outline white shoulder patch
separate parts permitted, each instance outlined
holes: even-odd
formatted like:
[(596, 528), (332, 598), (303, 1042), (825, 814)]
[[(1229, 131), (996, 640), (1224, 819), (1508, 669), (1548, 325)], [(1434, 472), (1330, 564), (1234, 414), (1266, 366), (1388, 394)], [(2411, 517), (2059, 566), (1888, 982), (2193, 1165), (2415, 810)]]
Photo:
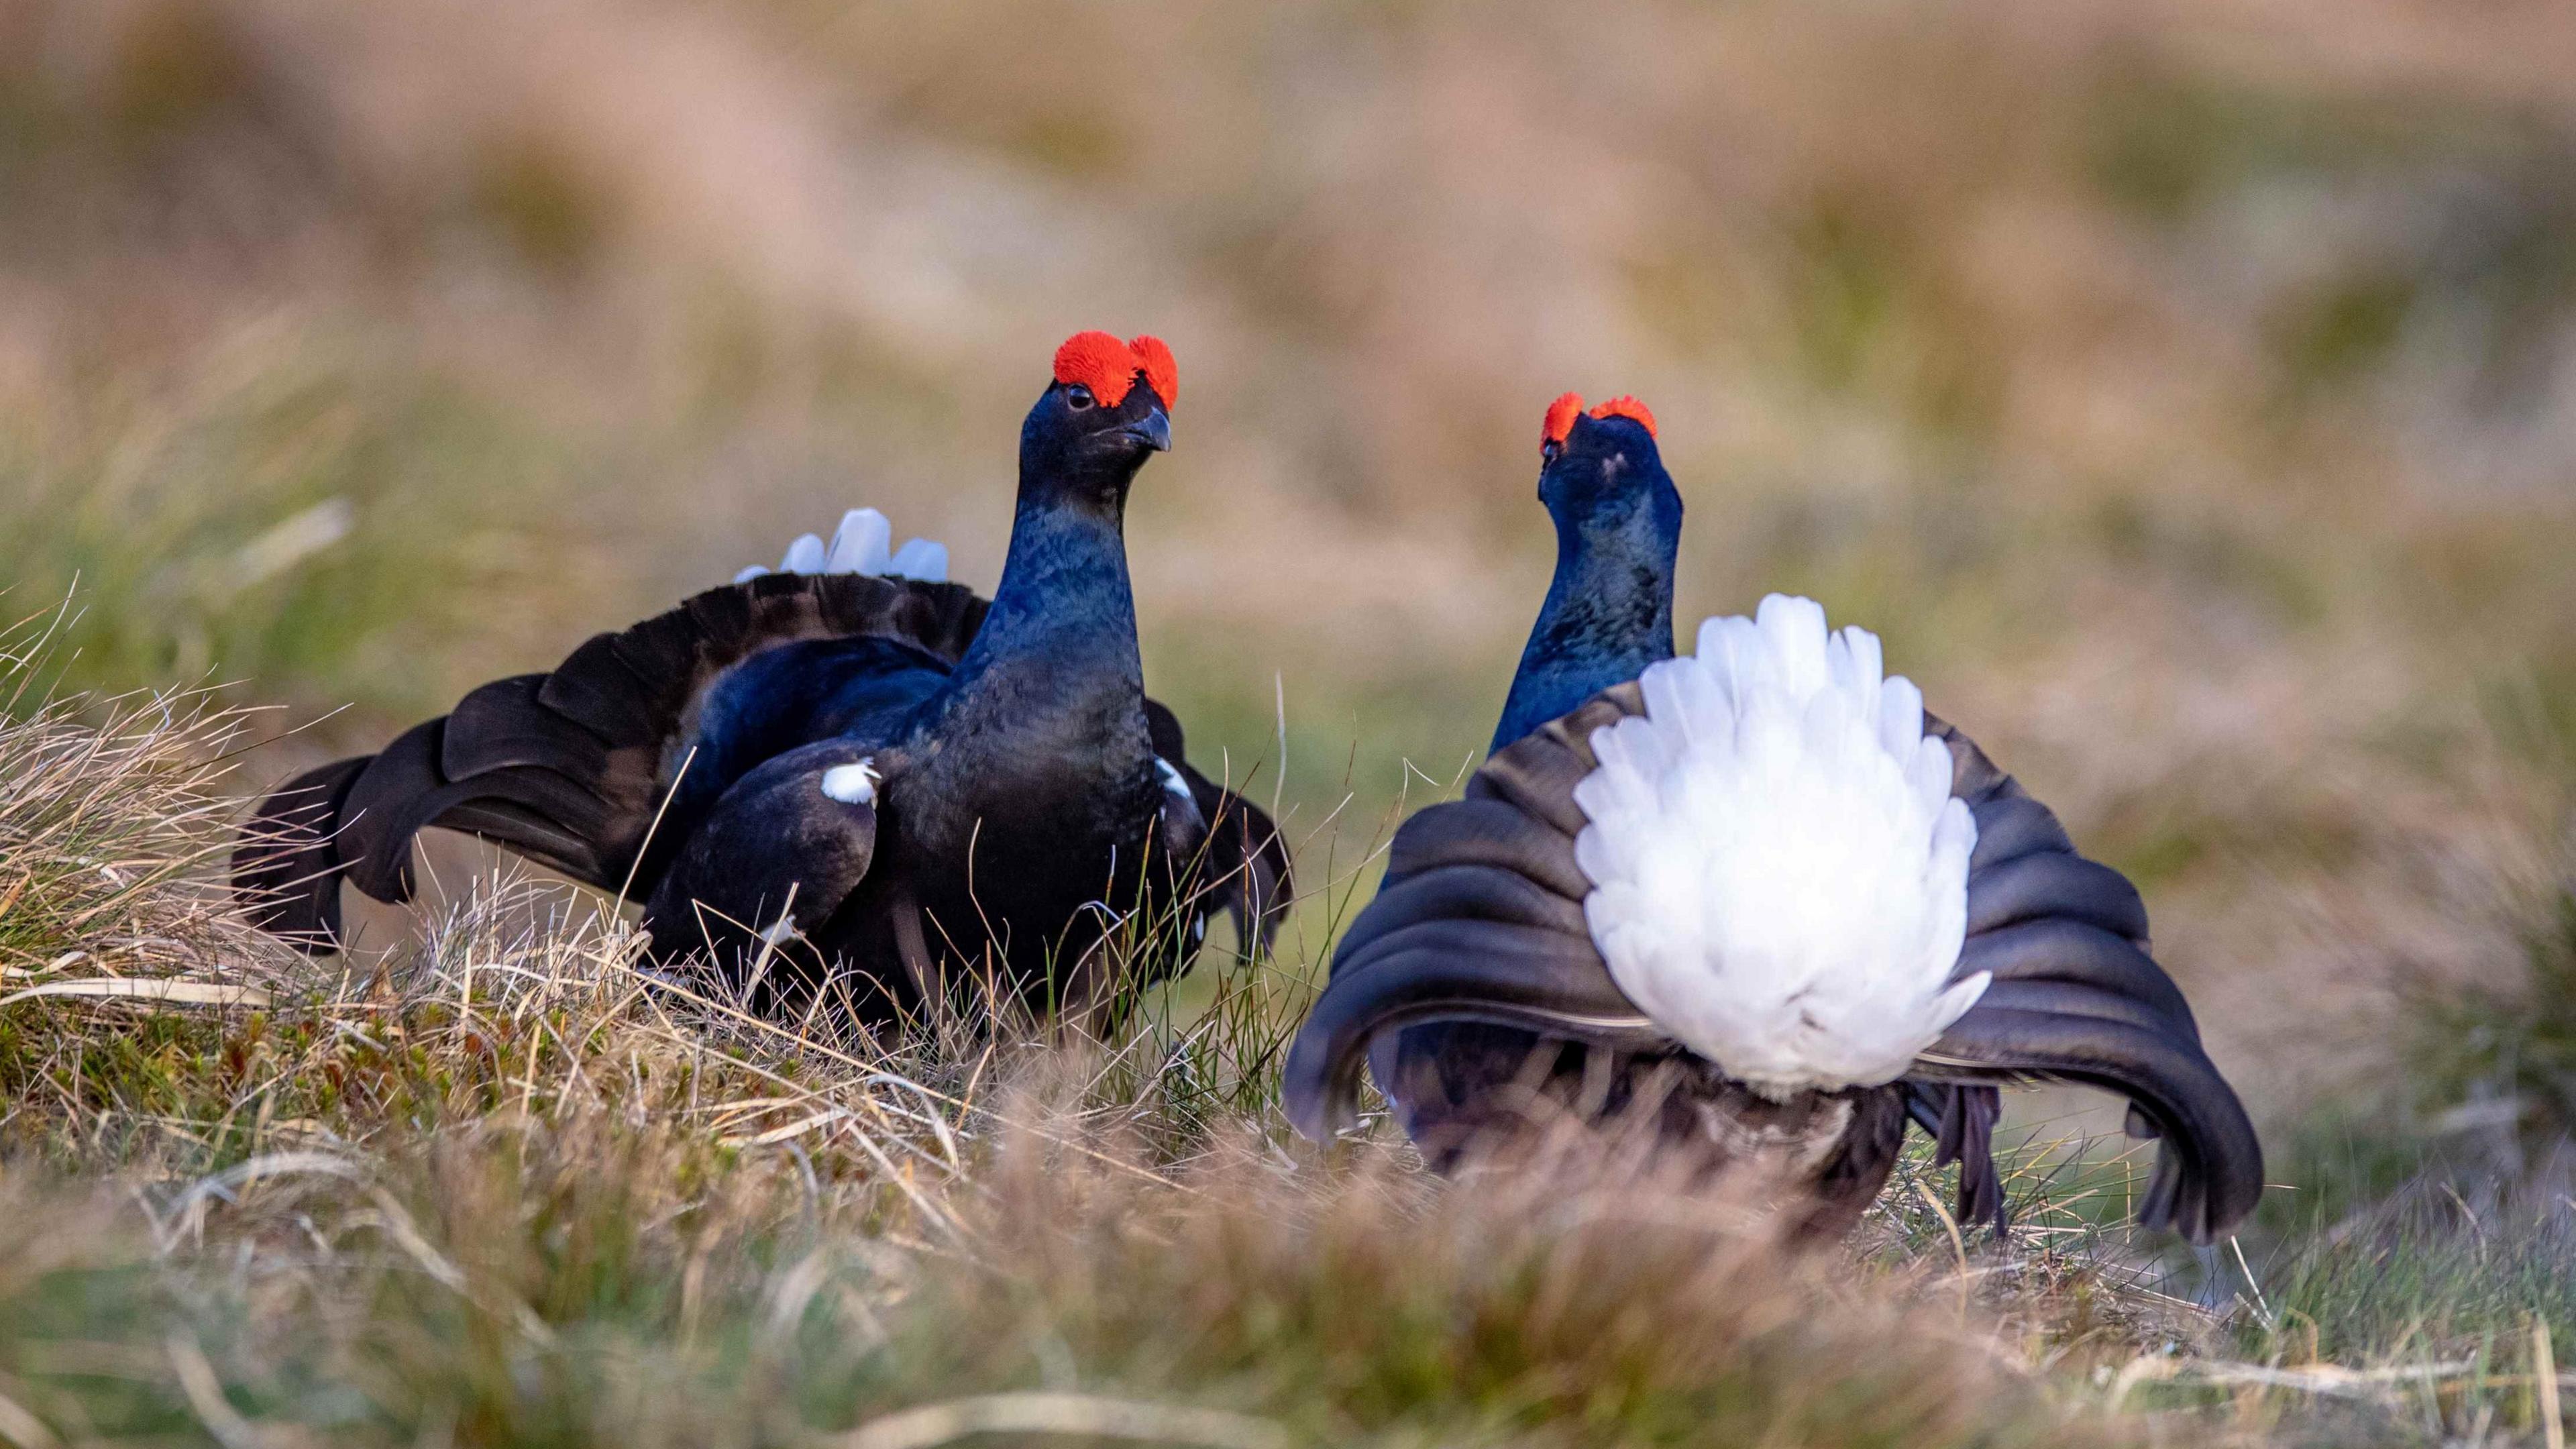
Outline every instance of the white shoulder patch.
[[(818, 534), (804, 534), (789, 545), (776, 571), (802, 574), (839, 573), (906, 578), (927, 582), (945, 582), (948, 571), (948, 552), (943, 544), (923, 538), (910, 539), (899, 549), (890, 549), (892, 531), (887, 517), (877, 509), (863, 508), (846, 511), (828, 546)], [(771, 571), (756, 564), (737, 573), (733, 581), (739, 585)]]
[(1195, 800), (1186, 780), (1172, 763), (1158, 755), (1155, 761), (1165, 792), (1186, 801)]
[(881, 775), (873, 768), (873, 756), (856, 762), (826, 769), (821, 778), (820, 789), (826, 797), (843, 804), (868, 805), (875, 801)]
[(1921, 693), (1904, 677), (1883, 677), (1880, 641), (1859, 627), (1828, 635), (1824, 610), (1811, 600), (1771, 595), (1752, 618), (1712, 618), (1700, 628), (1697, 653), (1650, 666), (1641, 678), (1647, 713), (1594, 732), (1597, 767), (1573, 792), (1590, 823), (1577, 839), (1578, 862), (1595, 888), (1584, 904), (1589, 930), (1619, 987), (1656, 1023), (1740, 1081), (1772, 1096), (1892, 1081), (1984, 992), (1986, 974), (1950, 983), (1964, 940), (1967, 864), (1977, 833), (1966, 804), (1949, 796), (1953, 765), (1945, 745), (1924, 735)]

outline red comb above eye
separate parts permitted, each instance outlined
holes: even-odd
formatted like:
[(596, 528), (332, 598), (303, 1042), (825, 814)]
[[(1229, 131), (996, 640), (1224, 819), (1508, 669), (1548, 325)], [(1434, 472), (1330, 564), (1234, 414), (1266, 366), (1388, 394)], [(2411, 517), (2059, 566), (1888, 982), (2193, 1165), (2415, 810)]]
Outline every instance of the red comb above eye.
[(1177, 366), (1171, 350), (1161, 339), (1148, 335), (1142, 335), (1130, 340), (1128, 346), (1147, 382), (1168, 411), (1177, 405)]
[(1542, 438), (1544, 443), (1562, 444), (1570, 431), (1574, 418), (1582, 411), (1584, 401), (1578, 393), (1569, 391), (1563, 394), (1550, 404), (1544, 417)]
[(1104, 331), (1087, 331), (1073, 335), (1058, 347), (1054, 360), (1054, 376), (1057, 383), (1087, 387), (1101, 406), (1115, 408), (1121, 404), (1131, 389), (1135, 375), (1143, 366), (1127, 343)]
[(1167, 411), (1176, 404), (1177, 366), (1169, 347), (1157, 338), (1143, 335), (1125, 343), (1107, 332), (1085, 331), (1065, 340), (1054, 356), (1054, 378), (1059, 384), (1079, 384), (1089, 389), (1101, 406), (1118, 408), (1131, 392), (1135, 377), (1141, 372)]
[(1651, 437), (1658, 435), (1655, 417), (1642, 401), (1632, 396), (1623, 395), (1603, 403), (1592, 410), (1590, 416), (1597, 420), (1615, 416), (1629, 418), (1642, 424)]

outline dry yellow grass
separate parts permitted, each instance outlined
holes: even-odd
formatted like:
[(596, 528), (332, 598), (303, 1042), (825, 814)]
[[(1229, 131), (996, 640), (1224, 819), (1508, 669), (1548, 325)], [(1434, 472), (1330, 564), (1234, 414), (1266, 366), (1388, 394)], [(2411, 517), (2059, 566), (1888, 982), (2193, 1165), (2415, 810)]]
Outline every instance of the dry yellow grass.
[[(2468, 1380), (2526, 1371), (2529, 1313), (2576, 1334), (2552, 1159), (2567, 1076), (2552, 973), (2576, 740), (2576, 204), (2569, 16), (2539, 2), (1645, 4), (1600, 17), (1539, 5), (1173, 7), (587, 1), (316, 8), (281, 0), (29, 0), (0, 10), (0, 580), (23, 613), (78, 590), (67, 678), (121, 693), (223, 682), (267, 744), (217, 794), (352, 746), (713, 581), (861, 502), (953, 545), (962, 578), (990, 582), (1004, 541), (1011, 437), (1053, 342), (1095, 324), (1166, 335), (1187, 374), (1176, 451), (1143, 478), (1132, 528), (1149, 674), (1207, 748), (1279, 788), (1311, 879), (1336, 883), (1293, 924), (1283, 972), (1312, 970), (1392, 808), (1439, 793), (1485, 736), (1548, 563), (1528, 435), (1563, 388), (1648, 397), (1689, 507), (1685, 616), (1797, 589), (1887, 636), (1896, 665), (2146, 890), (2159, 939), (2293, 1183), (2250, 1248), (2273, 1310), (2247, 1319), (2224, 1264), (2191, 1265), (2229, 1319), (2223, 1348), (2289, 1373), (2313, 1350), (2357, 1374), (2477, 1361), (2464, 1377), (2340, 1384), (2360, 1419), (2292, 1417), (2290, 1436), (2519, 1433), (2531, 1406)], [(52, 995), (0, 1007), (20, 1150), (90, 1171), (208, 1173), (301, 1141), (254, 1134), (265, 1092), (311, 1092), (390, 980), (372, 965), (297, 1004), (329, 1052), (236, 1013)], [(190, 867), (208, 799), (158, 793), (213, 737), (156, 725), (136, 698), (12, 737), (37, 781), (60, 761), (122, 761), (136, 806), (116, 828), (170, 891), (121, 896), (72, 852), (1, 860), (3, 909), (4, 964), (59, 985), (150, 940), (199, 942), (151, 972), (271, 986), (282, 962), (211, 915)], [(2089, 1278), (2135, 1255), (2095, 1240), (2097, 1185), (2068, 1169), (2063, 1233), (1980, 1280), (2050, 1285), (1982, 1306), (2057, 1394)], [(610, 936), (532, 905), (480, 930), (496, 957), (614, 984)], [(1256, 1105), (1130, 1057), (1123, 1082), (1190, 1083), (1148, 1157)], [(1947, 1254), (1939, 1221), (1900, 1197), (1887, 1252)], [(2335, 1394), (2247, 1382), (2239, 1428)], [(523, 1086), (583, 1056), (493, 1050)], [(364, 1147), (427, 1163), (446, 1125)], [(716, 1032), (765, 1071), (812, 1058)], [(383, 920), (384, 973), (426, 961)], [(471, 1140), (472, 1092), (431, 1114)], [(2180, 1394), (2141, 1369), (2129, 1407)], [(271, 1104), (261, 1133), (328, 1113)], [(639, 996), (607, 1041), (661, 1019)], [(697, 1135), (791, 1125), (790, 1108)]]

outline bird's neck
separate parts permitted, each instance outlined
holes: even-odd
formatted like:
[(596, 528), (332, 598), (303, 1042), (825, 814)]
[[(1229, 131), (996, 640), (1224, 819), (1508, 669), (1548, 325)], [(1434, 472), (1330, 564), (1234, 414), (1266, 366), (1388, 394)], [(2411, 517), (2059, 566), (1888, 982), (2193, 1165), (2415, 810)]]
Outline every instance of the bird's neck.
[(954, 674), (962, 689), (1026, 689), (1030, 677), (1044, 679), (1054, 688), (1142, 688), (1134, 603), (1123, 538), (1124, 489), (1049, 486), (1024, 477), (1005, 564), (987, 616)]
[(1645, 667), (1673, 656), (1672, 599), (1679, 530), (1677, 499), (1669, 521), (1660, 507), (1637, 507), (1616, 520), (1559, 520), (1557, 565), (1548, 593), (1530, 635), (1489, 750), (1500, 750), (1546, 723), (1574, 710), (1599, 691), (1635, 678)]

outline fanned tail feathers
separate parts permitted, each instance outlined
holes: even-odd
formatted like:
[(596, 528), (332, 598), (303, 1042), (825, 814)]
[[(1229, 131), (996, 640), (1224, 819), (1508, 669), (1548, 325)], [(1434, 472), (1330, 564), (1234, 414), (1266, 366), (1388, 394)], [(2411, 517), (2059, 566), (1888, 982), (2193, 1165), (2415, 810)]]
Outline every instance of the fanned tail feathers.
[[(1487, 1023), (1616, 1053), (1673, 1052), (1684, 1043), (1614, 975), (1586, 900), (1597, 895), (1591, 869), (1649, 891), (1661, 866), (1632, 840), (1577, 847), (1604, 814), (1657, 811), (1698, 785), (1689, 769), (1649, 771), (1654, 760), (1696, 759), (1699, 719), (1716, 714), (1698, 683), (1668, 676), (1617, 686), (1495, 755), (1470, 779), (1465, 799), (1417, 812), (1394, 836), (1385, 886), (1341, 940), (1328, 986), (1291, 1047), (1283, 1088), (1293, 1121), (1319, 1140), (1351, 1120), (1363, 1058), (1391, 1094), (1410, 1088), (1392, 1073), (1427, 1068), (1450, 1090), (1472, 1090), (1474, 1057), (1399, 1063), (1398, 1034), (1412, 1024)], [(2075, 1081), (2127, 1096), (2132, 1133), (2161, 1140), (2138, 1220), (2203, 1243), (2230, 1230), (2256, 1207), (2262, 1188), (2262, 1151), (2239, 1100), (2207, 1056), (2184, 996), (2147, 951), (2148, 921), (2138, 893), (2119, 873), (2079, 855), (2056, 818), (1956, 730), (1921, 709), (1908, 687), (1894, 714), (1912, 718), (1932, 750), (1904, 763), (1908, 797), (1919, 802), (1932, 765), (1947, 761), (1942, 817), (1964, 808), (1974, 825), (1954, 837), (1966, 854), (1963, 916), (1954, 964), (1930, 980), (1920, 956), (1907, 961), (1913, 999), (1940, 1001), (1960, 984), (1986, 977), (1982, 992), (1901, 1066), (1905, 1103), (1960, 1171), (1961, 1221), (2003, 1223), (2005, 1203), (1991, 1145), (2000, 1085), (2035, 1080)], [(1875, 649), (1851, 641), (1847, 667), (1821, 648), (1807, 662), (1830, 680), (1843, 667), (1855, 684), (1876, 671)], [(1578, 802), (1579, 792), (1623, 748), (1631, 778), (1603, 784), (1620, 798)], [(1678, 742), (1630, 728), (1664, 707), (1685, 724)], [(1896, 681), (1882, 681), (1874, 712), (1853, 706), (1849, 715), (1878, 721), (1885, 745)], [(1759, 641), (1704, 639), (1704, 658)]]
[(1153, 752), (1176, 769), (1209, 829), (1199, 871), (1210, 906), (1229, 913), (1246, 948), (1269, 949), (1293, 898), (1293, 874), (1287, 841), (1271, 817), (1240, 794), (1217, 785), (1186, 760), (1186, 740), (1179, 720), (1167, 706), (1150, 698), (1145, 702)]
[(310, 950), (333, 950), (341, 937), (338, 889), (342, 877), (376, 899), (402, 902), (412, 895), (411, 844), (418, 830), (432, 824), (471, 832), (595, 887), (648, 892), (678, 841), (650, 835), (655, 813), (681, 764), (674, 750), (690, 729), (693, 707), (719, 675), (760, 651), (799, 640), (873, 634), (895, 637), (953, 661), (980, 627), (986, 603), (963, 586), (843, 574), (780, 574), (702, 593), (625, 631), (594, 636), (550, 673), (506, 678), (474, 690), (449, 714), (414, 727), (375, 756), (344, 760), (299, 777), (264, 800), (233, 860), (233, 889), (261, 926)]
[(337, 825), (348, 791), (373, 757), (343, 759), (296, 776), (262, 800), (231, 860), (233, 890), (253, 924), (310, 952), (336, 949), (340, 939), (340, 886), (343, 864), (336, 847)]

